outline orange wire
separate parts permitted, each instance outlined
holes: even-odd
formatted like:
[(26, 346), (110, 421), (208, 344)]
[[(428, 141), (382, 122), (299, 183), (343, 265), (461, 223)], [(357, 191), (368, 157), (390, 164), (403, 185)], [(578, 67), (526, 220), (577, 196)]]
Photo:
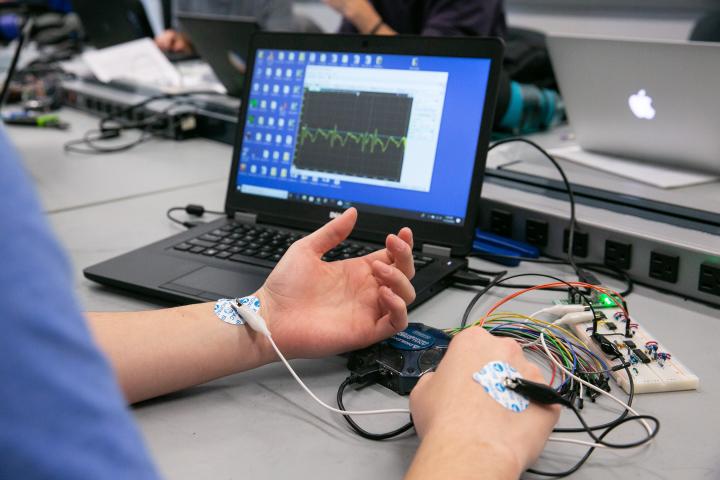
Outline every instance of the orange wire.
[[(613, 297), (613, 295), (623, 301), (625, 299), (616, 292), (608, 288), (581, 282), (555, 282), (553, 283), (543, 284), (521, 290), (510, 295), (495, 304), (480, 321), (479, 326), (483, 326), (488, 317), (496, 310), (509, 301), (525, 293), (536, 290), (560, 287), (570, 285), (576, 287), (584, 287), (599, 291)], [(618, 307), (622, 310), (629, 322), (630, 321), (629, 314), (622, 304), (623, 303), (616, 303)]]

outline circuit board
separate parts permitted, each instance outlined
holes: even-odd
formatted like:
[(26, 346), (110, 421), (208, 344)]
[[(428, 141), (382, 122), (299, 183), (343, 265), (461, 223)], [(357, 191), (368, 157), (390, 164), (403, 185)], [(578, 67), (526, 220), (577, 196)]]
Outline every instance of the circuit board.
[[(598, 322), (598, 333), (616, 345), (625, 361), (632, 364), (629, 368), (633, 378), (636, 393), (645, 393), (690, 390), (696, 390), (699, 386), (699, 378), (683, 365), (667, 346), (660, 342), (645, 328), (632, 319), (630, 324), (632, 337), (628, 339), (625, 335), (627, 321), (621, 310), (616, 308), (603, 308), (601, 311), (606, 318)], [(603, 358), (610, 360), (601, 350), (597, 342), (592, 339), (592, 322), (577, 324), (571, 327), (576, 336), (588, 345), (594, 352)], [(623, 369), (610, 373), (615, 381), (625, 392), (629, 394), (629, 383), (627, 372)], [(618, 364), (617, 359), (613, 364)]]

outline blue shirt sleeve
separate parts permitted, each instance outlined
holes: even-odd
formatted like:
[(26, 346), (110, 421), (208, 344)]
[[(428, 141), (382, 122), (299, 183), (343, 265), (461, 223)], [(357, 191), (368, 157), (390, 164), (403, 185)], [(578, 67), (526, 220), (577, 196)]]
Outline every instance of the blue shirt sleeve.
[(95, 345), (71, 289), (73, 284), (68, 265), (44, 218), (35, 195), (17, 155), (0, 125), (0, 305), (0, 379), (3, 385), (0, 400), (0, 478), (47, 479), (154, 479), (158, 476), (119, 389), (109, 364)]

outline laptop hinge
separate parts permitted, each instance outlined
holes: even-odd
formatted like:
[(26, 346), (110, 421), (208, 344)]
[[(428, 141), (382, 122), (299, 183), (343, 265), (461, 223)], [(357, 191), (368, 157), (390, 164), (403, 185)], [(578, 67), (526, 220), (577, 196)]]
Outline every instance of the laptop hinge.
[(451, 248), (449, 247), (439, 246), (425, 243), (422, 247), (422, 252), (427, 254), (444, 257), (451, 257)]
[(234, 212), (234, 220), (241, 223), (250, 224), (257, 224), (257, 214), (244, 212)]

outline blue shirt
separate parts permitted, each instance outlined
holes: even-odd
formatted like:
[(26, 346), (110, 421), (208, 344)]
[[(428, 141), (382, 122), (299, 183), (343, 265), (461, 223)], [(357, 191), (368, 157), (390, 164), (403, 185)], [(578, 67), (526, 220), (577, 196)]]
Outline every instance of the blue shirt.
[(0, 479), (149, 479), (158, 477), (116, 382), (110, 366), (93, 342), (84, 318), (71, 290), (73, 283), (68, 264), (50, 231), (32, 188), (17, 155), (0, 125), (0, 274), (0, 456)]

